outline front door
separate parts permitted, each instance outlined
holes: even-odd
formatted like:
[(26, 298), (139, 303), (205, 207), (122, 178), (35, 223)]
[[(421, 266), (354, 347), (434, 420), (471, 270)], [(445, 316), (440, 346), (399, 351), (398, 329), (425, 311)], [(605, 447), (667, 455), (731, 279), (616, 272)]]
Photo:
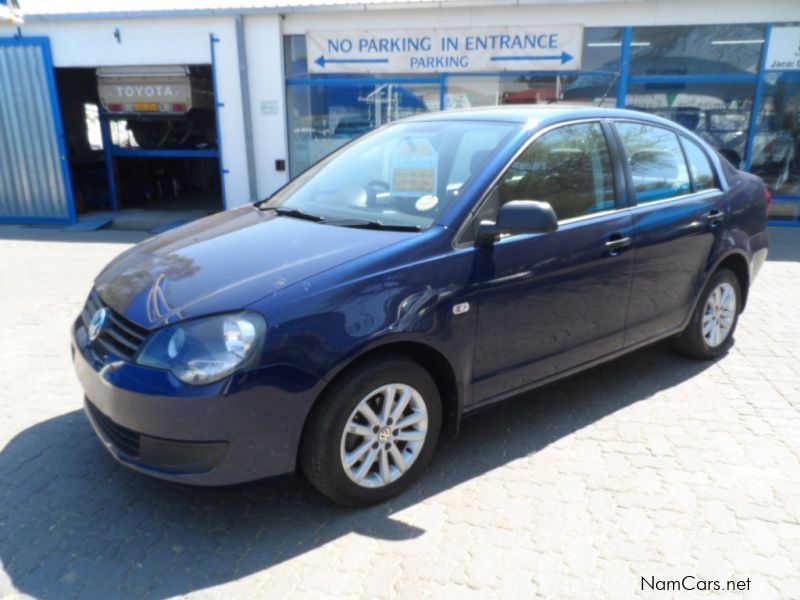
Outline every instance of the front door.
[(598, 121), (564, 125), (546, 133), (532, 143), (507, 170), (479, 213), (478, 220), (494, 218), (503, 202), (523, 199), (550, 202), (559, 218), (559, 229), (551, 233), (513, 236), (476, 249), (475, 257), (479, 283), (477, 340), (473, 370), (476, 403), (511, 392), (622, 348), (633, 260), (630, 242), (632, 217), (620, 204), (620, 181), (615, 184), (611, 160), (603, 129)]

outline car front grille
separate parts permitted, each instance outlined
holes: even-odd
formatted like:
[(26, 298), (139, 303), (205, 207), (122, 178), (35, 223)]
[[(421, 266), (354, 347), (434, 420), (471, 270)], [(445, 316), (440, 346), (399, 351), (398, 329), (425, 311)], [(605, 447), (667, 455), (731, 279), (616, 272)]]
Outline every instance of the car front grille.
[(104, 307), (108, 309), (108, 320), (95, 341), (108, 351), (124, 359), (129, 359), (133, 357), (148, 334), (147, 330), (133, 323), (114, 311), (103, 302), (96, 290), (92, 291), (81, 314), (83, 321), (87, 328), (93, 316), (99, 309)]
[(120, 452), (132, 458), (138, 458), (140, 454), (140, 447), (141, 435), (116, 423), (104, 414), (96, 407), (91, 402), (87, 400), (87, 405), (92, 417), (99, 428), (105, 436), (116, 448)]

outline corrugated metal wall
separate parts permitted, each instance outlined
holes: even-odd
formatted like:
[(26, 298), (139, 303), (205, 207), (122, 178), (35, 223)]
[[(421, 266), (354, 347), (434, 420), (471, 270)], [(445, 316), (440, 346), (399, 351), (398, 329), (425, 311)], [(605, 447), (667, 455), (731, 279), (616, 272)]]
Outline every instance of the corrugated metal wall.
[(68, 175), (64, 171), (57, 131), (58, 106), (53, 106), (55, 96), (47, 44), (23, 39), (0, 39), (0, 221), (71, 221), (74, 217), (67, 185)]

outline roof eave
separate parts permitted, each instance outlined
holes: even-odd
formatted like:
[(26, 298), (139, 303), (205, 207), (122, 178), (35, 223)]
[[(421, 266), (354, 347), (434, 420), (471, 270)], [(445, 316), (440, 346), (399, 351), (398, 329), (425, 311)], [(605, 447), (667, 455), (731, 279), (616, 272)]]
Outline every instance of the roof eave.
[[(489, 0), (451, 0), (447, 1), (433, 0), (420, 0), (401, 2), (371, 3), (357, 2), (341, 4), (322, 4), (310, 6), (239, 7), (223, 8), (185, 9), (130, 11), (79, 12), (61, 13), (28, 13), (24, 15), (26, 22), (60, 21), (67, 20), (107, 20), (180, 17), (187, 16), (227, 16), (257, 14), (284, 14), (325, 12), (391, 10), (451, 8), (485, 6), (497, 6), (497, 2)], [(519, 0), (505, 0), (505, 5), (517, 5)]]

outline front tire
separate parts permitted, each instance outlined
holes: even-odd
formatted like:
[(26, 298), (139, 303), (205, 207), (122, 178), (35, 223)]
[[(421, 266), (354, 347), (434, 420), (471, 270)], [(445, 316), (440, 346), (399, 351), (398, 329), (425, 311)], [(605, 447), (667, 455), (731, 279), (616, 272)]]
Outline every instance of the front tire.
[(340, 376), (324, 394), (310, 417), (303, 436), (299, 460), (301, 469), (313, 486), (338, 504), (349, 506), (364, 506), (381, 502), (399, 494), (413, 483), (430, 461), (438, 439), (441, 422), (441, 401), (437, 385), (429, 373), (417, 363), (401, 356), (386, 355), (360, 363)]
[(679, 351), (690, 357), (703, 360), (713, 359), (727, 352), (733, 343), (733, 336), (738, 320), (741, 304), (741, 289), (738, 279), (734, 273), (727, 269), (721, 269), (714, 274), (704, 290), (687, 327), (676, 339), (676, 344)]

